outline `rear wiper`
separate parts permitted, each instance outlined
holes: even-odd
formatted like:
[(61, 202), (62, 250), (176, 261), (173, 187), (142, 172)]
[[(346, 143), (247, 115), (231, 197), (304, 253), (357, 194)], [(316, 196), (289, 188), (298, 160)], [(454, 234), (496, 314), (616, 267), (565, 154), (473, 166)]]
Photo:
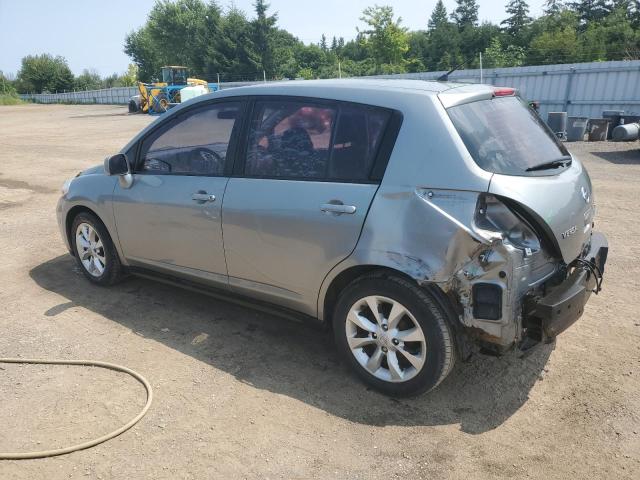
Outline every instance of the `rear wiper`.
[(547, 162), (527, 168), (525, 171), (529, 172), (534, 171), (548, 170), (549, 169), (568, 166), (571, 165), (572, 160), (571, 156), (564, 156), (562, 158)]

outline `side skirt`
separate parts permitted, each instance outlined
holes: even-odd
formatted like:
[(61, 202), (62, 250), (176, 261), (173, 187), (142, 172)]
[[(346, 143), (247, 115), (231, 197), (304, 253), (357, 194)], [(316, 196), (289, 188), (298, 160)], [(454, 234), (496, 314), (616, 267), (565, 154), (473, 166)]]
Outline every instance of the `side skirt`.
[(227, 302), (290, 320), (299, 323), (309, 324), (317, 328), (326, 329), (326, 324), (317, 318), (283, 307), (259, 300), (237, 294), (225, 289), (219, 289), (151, 270), (139, 267), (129, 267), (129, 272), (136, 276), (188, 290), (215, 298), (215, 299)]

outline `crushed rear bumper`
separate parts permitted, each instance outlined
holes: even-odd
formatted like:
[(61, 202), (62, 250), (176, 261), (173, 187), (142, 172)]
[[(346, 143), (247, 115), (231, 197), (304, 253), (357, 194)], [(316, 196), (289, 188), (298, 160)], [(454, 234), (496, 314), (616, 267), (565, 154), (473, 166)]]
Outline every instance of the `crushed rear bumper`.
[(572, 263), (573, 269), (566, 279), (559, 284), (548, 289), (543, 296), (531, 296), (524, 302), (523, 323), (539, 336), (539, 340), (550, 340), (568, 328), (580, 318), (591, 293), (597, 293), (600, 289), (608, 252), (608, 243), (604, 234), (593, 232), (590, 247), (586, 254)]

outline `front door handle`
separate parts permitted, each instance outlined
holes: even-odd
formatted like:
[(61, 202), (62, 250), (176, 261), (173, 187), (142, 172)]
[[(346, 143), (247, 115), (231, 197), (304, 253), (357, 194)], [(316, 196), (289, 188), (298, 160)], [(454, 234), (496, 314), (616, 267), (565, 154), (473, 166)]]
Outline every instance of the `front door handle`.
[(214, 202), (216, 199), (215, 195), (206, 193), (207, 192), (197, 192), (199, 193), (194, 193), (192, 196), (192, 200), (200, 202)]
[(342, 214), (354, 214), (357, 210), (355, 206), (351, 205), (345, 205), (341, 203), (328, 203), (320, 205), (320, 210), (325, 213), (330, 213), (339, 215)]

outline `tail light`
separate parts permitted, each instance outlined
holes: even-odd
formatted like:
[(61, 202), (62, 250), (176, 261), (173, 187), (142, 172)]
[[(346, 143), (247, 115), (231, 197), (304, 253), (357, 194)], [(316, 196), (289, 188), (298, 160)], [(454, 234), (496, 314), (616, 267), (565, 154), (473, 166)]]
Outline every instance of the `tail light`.
[(516, 88), (504, 87), (498, 87), (493, 90), (493, 96), (496, 97), (515, 96), (516, 92)]
[(482, 229), (494, 232), (499, 233), (512, 245), (529, 253), (535, 252), (541, 250), (541, 243), (540, 239), (531, 226), (496, 197), (488, 194), (481, 194), (478, 200), (475, 215), (475, 220), (476, 226)]

